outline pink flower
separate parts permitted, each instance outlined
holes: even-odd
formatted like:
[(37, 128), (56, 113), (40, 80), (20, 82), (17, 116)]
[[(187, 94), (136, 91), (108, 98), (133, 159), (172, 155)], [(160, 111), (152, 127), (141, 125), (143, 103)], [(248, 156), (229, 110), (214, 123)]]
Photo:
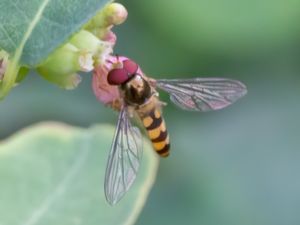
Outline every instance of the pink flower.
[(94, 69), (92, 83), (92, 87), (95, 95), (98, 100), (106, 105), (110, 106), (114, 108), (118, 108), (118, 105), (120, 105), (120, 96), (119, 91), (117, 86), (113, 86), (109, 85), (107, 81), (107, 77), (109, 70), (105, 65), (100, 65)]
[(115, 45), (117, 38), (114, 32), (113, 33), (110, 29), (103, 35), (104, 36), (100, 38), (104, 41), (110, 42), (112, 45), (113, 46)]

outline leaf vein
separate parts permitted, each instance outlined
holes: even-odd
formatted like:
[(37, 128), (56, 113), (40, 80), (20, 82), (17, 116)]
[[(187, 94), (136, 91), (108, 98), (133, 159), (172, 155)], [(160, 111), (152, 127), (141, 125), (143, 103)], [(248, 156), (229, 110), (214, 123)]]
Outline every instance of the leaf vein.
[(16, 47), (16, 44), (8, 33), (6, 29), (4, 28), (2, 24), (0, 24), (0, 28), (4, 33), (7, 37), (6, 40), (9, 40), (13, 46), (14, 47)]
[(77, 154), (75, 159), (68, 170), (66, 172), (64, 176), (60, 182), (58, 184), (54, 190), (54, 192), (47, 197), (45, 199), (40, 206), (35, 209), (29, 218), (23, 225), (34, 225), (39, 223), (46, 212), (50, 210), (50, 209), (54, 204), (61, 196), (61, 195), (65, 193), (67, 187), (70, 186), (71, 181), (75, 178), (75, 176), (80, 170), (86, 161), (88, 156), (88, 154), (90, 151), (90, 136), (85, 135), (83, 140), (83, 144), (79, 147), (79, 154)]
[(43, 19), (48, 22), (53, 24), (59, 27), (63, 27), (65, 26), (61, 23), (55, 21), (47, 17), (46, 18), (44, 14), (42, 17), (42, 19)]
[(17, 12), (23, 15), (26, 22), (29, 22), (30, 21), (30, 17), (29, 19), (28, 15), (26, 15), (23, 9), (19, 8), (18, 3), (17, 5), (14, 1), (10, 1), (10, 5), (11, 3), (14, 8), (15, 6), (16, 11), (19, 11)]

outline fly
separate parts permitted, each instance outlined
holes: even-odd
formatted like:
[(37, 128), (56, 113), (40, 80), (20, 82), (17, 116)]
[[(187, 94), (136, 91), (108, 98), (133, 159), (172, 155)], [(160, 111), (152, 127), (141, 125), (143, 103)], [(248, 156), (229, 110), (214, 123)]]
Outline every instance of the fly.
[(109, 72), (107, 77), (107, 81), (109, 85), (117, 86), (120, 94), (120, 103), (118, 107), (119, 115), (115, 133), (107, 164), (104, 188), (107, 201), (112, 205), (116, 204), (125, 194), (129, 190), (137, 175), (142, 154), (142, 136), (140, 130), (131, 124), (130, 118), (134, 116), (138, 117), (147, 131), (149, 139), (151, 140), (154, 150), (162, 157), (167, 157), (170, 152), (170, 144), (169, 135), (162, 114), (162, 108), (165, 104), (159, 100), (159, 96), (156, 90), (158, 88), (168, 93), (172, 102), (180, 108), (186, 110), (203, 112), (222, 109), (233, 103), (247, 93), (246, 85), (236, 80), (221, 78), (202, 78), (180, 79), (160, 79), (156, 80), (147, 76), (141, 72), (138, 64), (127, 58), (122, 57), (124, 60), (119, 60)]

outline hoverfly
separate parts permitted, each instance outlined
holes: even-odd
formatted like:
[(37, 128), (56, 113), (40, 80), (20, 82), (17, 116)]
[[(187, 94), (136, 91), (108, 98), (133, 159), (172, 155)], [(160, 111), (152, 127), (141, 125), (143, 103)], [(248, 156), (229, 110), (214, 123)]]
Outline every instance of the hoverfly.
[(222, 78), (203, 78), (181, 79), (162, 79), (156, 80), (145, 75), (141, 70), (137, 63), (125, 57), (121, 60), (117, 56), (117, 61), (107, 75), (107, 83), (113, 86), (117, 86), (120, 96), (120, 103), (117, 108), (119, 115), (116, 129), (106, 168), (104, 189), (106, 198), (109, 204), (114, 205), (124, 196), (133, 183), (137, 175), (142, 154), (142, 138), (140, 130), (131, 124), (130, 119), (134, 115), (140, 119), (147, 132), (155, 151), (162, 157), (168, 157), (170, 149), (170, 142), (168, 133), (161, 109), (164, 104), (159, 100), (159, 96), (156, 87), (168, 93), (172, 102), (176, 105), (185, 110), (202, 112), (221, 109), (231, 104), (246, 94), (247, 90), (245, 85), (239, 81)]

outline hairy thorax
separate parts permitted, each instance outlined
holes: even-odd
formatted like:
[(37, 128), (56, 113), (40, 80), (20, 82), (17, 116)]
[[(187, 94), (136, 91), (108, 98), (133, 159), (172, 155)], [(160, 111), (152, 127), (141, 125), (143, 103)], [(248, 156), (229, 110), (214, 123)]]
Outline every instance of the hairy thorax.
[(150, 99), (153, 94), (151, 88), (149, 84), (141, 75), (137, 74), (135, 74), (130, 80), (125, 83), (121, 85), (121, 90), (123, 94), (125, 102), (130, 106), (138, 107), (146, 103)]

